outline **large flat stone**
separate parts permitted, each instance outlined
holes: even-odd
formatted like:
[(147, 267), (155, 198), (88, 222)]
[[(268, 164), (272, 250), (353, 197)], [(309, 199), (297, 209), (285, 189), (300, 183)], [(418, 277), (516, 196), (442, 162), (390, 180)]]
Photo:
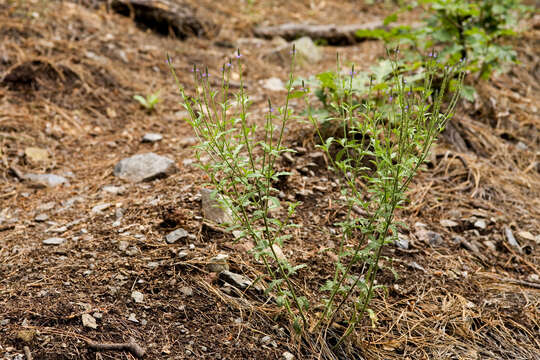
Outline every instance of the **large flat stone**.
[(150, 181), (159, 178), (163, 178), (177, 171), (177, 168), (174, 161), (166, 157), (161, 156), (154, 153), (146, 153), (142, 154), (138, 154), (128, 158), (126, 158), (117, 163), (114, 169), (114, 175), (124, 180), (135, 182)]

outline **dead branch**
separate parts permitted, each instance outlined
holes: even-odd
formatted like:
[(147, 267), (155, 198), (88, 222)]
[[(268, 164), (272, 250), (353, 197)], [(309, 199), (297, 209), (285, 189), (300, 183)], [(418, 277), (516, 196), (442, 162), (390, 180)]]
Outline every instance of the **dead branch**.
[(134, 21), (159, 33), (166, 35), (173, 35), (181, 39), (193, 36), (210, 38), (218, 34), (221, 27), (208, 19), (197, 15), (195, 10), (188, 3), (166, 0), (111, 0), (111, 9), (120, 14), (130, 16)]
[(498, 280), (508, 283), (529, 287), (537, 289), (540, 289), (540, 284), (538, 283), (521, 280), (517, 279), (509, 278), (498, 278)]
[(294, 40), (303, 36), (307, 36), (313, 39), (324, 39), (331, 45), (342, 45), (353, 44), (361, 40), (367, 39), (356, 36), (356, 32), (360, 30), (369, 30), (382, 29), (383, 25), (382, 21), (373, 21), (373, 22), (361, 24), (337, 25), (322, 25), (291, 23), (287, 23), (276, 26), (269, 26), (259, 27), (254, 29), (254, 34), (259, 37), (268, 38), (279, 36), (289, 41)]
[(140, 358), (144, 356), (145, 350), (141, 346), (137, 344), (133, 338), (130, 338), (129, 342), (125, 343), (99, 343), (88, 341), (87, 342), (88, 347), (96, 351), (116, 350), (117, 351), (126, 351), (130, 352), (134, 356)]

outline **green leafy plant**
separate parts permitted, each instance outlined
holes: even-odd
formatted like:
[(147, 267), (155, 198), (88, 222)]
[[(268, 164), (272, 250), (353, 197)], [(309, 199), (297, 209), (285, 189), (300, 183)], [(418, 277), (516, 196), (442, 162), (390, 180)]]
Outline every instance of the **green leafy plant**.
[[(471, 74), (476, 74), (477, 79), (489, 79), (494, 71), (504, 71), (508, 64), (517, 62), (516, 53), (512, 46), (506, 43), (508, 39), (514, 38), (517, 34), (516, 30), (520, 19), (526, 15), (530, 8), (521, 4), (521, 0), (485, 0), (481, 1), (465, 0), (421, 0), (411, 2), (406, 9), (413, 9), (417, 3), (422, 6), (426, 14), (423, 26), (415, 28), (407, 26), (398, 26), (388, 30), (364, 30), (359, 32), (357, 36), (381, 38), (390, 46), (399, 46), (409, 49), (404, 56), (404, 60), (401, 65), (406, 68), (416, 68), (421, 60), (422, 54), (431, 53), (437, 48), (439, 62), (444, 66), (453, 66), (466, 59), (464, 70)], [(474, 98), (474, 86), (464, 86), (462, 96), (471, 102)], [(397, 13), (385, 18), (385, 24), (397, 21)]]
[[(276, 245), (281, 246), (291, 236), (283, 232), (295, 225), (290, 221), (298, 203), (289, 203), (286, 220), (281, 220), (271, 215), (271, 210), (280, 207), (280, 203), (276, 196), (279, 192), (274, 186), (281, 176), (285, 176), (289, 173), (277, 171), (276, 160), (282, 153), (293, 151), (283, 146), (283, 135), (285, 126), (290, 119), (291, 111), (288, 105), (289, 99), (300, 96), (299, 92), (294, 90), (292, 74), (294, 67), (294, 56), (287, 90), (286, 104), (282, 107), (275, 110), (269, 100), (262, 140), (257, 139), (258, 126), (248, 120), (249, 97), (244, 89), (242, 76), (240, 79), (240, 90), (234, 94), (235, 102), (230, 101), (229, 81), (230, 71), (234, 64), (230, 61), (224, 65), (221, 78), (222, 88), (215, 92), (210, 86), (208, 69), (202, 70), (194, 67), (193, 71), (196, 87), (202, 89), (194, 98), (187, 95), (171, 67), (179, 88), (184, 106), (190, 115), (189, 122), (200, 141), (197, 154), (201, 167), (210, 179), (210, 184), (216, 189), (215, 194), (222, 194), (226, 196), (215, 196), (224, 208), (230, 210), (233, 220), (227, 229), (240, 231), (240, 237), (247, 237), (255, 243), (253, 251), (256, 260), (262, 261), (271, 279), (267, 292), (274, 294), (276, 303), (284, 307), (293, 321), (294, 327), (299, 331), (307, 326), (307, 300), (297, 294), (297, 290), (290, 279), (303, 265), (292, 266), (285, 257), (277, 254)], [(236, 65), (241, 76), (242, 72), (241, 55), (238, 50)], [(207, 163), (200, 161), (202, 152), (211, 158)]]
[(160, 95), (159, 91), (157, 92), (149, 95), (145, 97), (144, 97), (140, 95), (134, 95), (133, 99), (137, 101), (143, 107), (149, 112), (153, 111), (160, 100), (159, 95)]
[[(319, 122), (313, 115), (309, 101), (309, 90), (306, 84), (293, 81), (294, 54), (287, 84), (287, 96), (282, 107), (275, 110), (269, 100), (263, 129), (249, 120), (249, 98), (243, 86), (241, 55), (238, 51), (236, 65), (240, 76), (240, 86), (232, 102), (229, 90), (230, 61), (223, 67), (220, 90), (210, 89), (208, 70), (193, 69), (197, 94), (189, 97), (178, 79), (169, 58), (171, 70), (179, 88), (183, 105), (190, 114), (189, 122), (200, 140), (196, 155), (201, 168), (209, 177), (217, 201), (233, 215), (227, 229), (254, 241), (253, 255), (264, 265), (270, 281), (267, 291), (279, 305), (284, 307), (296, 332), (305, 338), (318, 333), (319, 346), (327, 348), (329, 336), (340, 345), (362, 320), (366, 313), (374, 323), (377, 318), (368, 305), (379, 287), (374, 281), (381, 266), (382, 248), (396, 239), (398, 232), (394, 213), (406, 200), (405, 193), (409, 184), (424, 162), (434, 141), (452, 115), (456, 104), (463, 75), (457, 69), (446, 69), (438, 91), (433, 90), (432, 82), (439, 69), (434, 58), (428, 58), (423, 86), (417, 87), (407, 84), (407, 80), (398, 71), (396, 57), (390, 60), (390, 80), (385, 88), (377, 88), (368, 80), (366, 100), (356, 99), (352, 84), (355, 80), (354, 68), (348, 76), (342, 76), (338, 58), (337, 78), (332, 80), (333, 95), (327, 102), (343, 125), (343, 136), (339, 138), (325, 137), (321, 134)], [(292, 279), (304, 265), (293, 265), (276, 251), (276, 245), (282, 246), (289, 238), (288, 230), (295, 226), (292, 217), (299, 203), (289, 203), (287, 213), (280, 219), (272, 215), (271, 209), (280, 206), (274, 184), (290, 173), (277, 171), (276, 160), (285, 152), (293, 152), (283, 144), (284, 130), (292, 115), (289, 100), (302, 97), (306, 102), (306, 116), (313, 124), (320, 139), (320, 147), (329, 157), (332, 169), (341, 177), (342, 192), (347, 211), (344, 219), (338, 222), (341, 229), (338, 246), (333, 251), (338, 255), (333, 276), (321, 289), (321, 293), (307, 299)], [(444, 103), (450, 83), (457, 71), (458, 82), (449, 103)], [(332, 323), (346, 321), (347, 328), (340, 334), (332, 333)], [(203, 161), (203, 153), (209, 160)]]
[(442, 46), (440, 53), (440, 59), (447, 65), (453, 65), (462, 59), (468, 59), (466, 70), (478, 74), (479, 78), (488, 79), (494, 70), (500, 70), (507, 64), (517, 61), (516, 54), (511, 45), (505, 45), (501, 42), (506, 38), (515, 37), (519, 20), (525, 13), (527, 8), (521, 4), (521, 0), (485, 0), (481, 1), (463, 0), (422, 0), (422, 4), (430, 6), (427, 10), (429, 14), (426, 20), (426, 26), (420, 29), (418, 35), (418, 45), (423, 44), (422, 48), (426, 49), (434, 46)]
[[(363, 101), (355, 100), (356, 93), (354, 68), (343, 77), (338, 60), (337, 79), (333, 83), (345, 85), (335, 89), (331, 104), (343, 128), (340, 138), (325, 137), (321, 131), (320, 121), (311, 115), (309, 101), (306, 95), (309, 118), (313, 124), (320, 141), (319, 147), (327, 154), (333, 170), (343, 178), (341, 192), (347, 209), (345, 219), (338, 223), (341, 228), (341, 239), (336, 251), (337, 259), (334, 276), (321, 289), (329, 294), (324, 300), (324, 310), (316, 326), (326, 324), (327, 330), (338, 317), (346, 320), (347, 328), (338, 339), (338, 345), (351, 333), (366, 313), (375, 321), (375, 315), (369, 308), (369, 304), (379, 286), (375, 284), (376, 275), (381, 267), (380, 259), (384, 246), (397, 240), (398, 224), (395, 219), (395, 210), (406, 202), (405, 192), (426, 158), (435, 140), (453, 114), (458, 99), (464, 73), (458, 68), (443, 69), (442, 80), (436, 91), (433, 87), (433, 80), (439, 76), (440, 70), (435, 58), (431, 57), (426, 60), (422, 86), (410, 85), (398, 69), (398, 58), (391, 59), (391, 78), (382, 89), (374, 85), (373, 76), (368, 86), (367, 98)], [(446, 93), (451, 87), (453, 92), (448, 103)]]

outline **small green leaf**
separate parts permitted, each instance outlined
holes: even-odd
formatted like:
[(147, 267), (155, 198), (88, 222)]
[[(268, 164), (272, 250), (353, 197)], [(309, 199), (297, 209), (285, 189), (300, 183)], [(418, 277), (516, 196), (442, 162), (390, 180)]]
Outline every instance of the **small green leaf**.
[(470, 102), (474, 102), (475, 100), (475, 95), (476, 91), (473, 86), (463, 85), (461, 91), (461, 96), (466, 100)]
[(384, 19), (383, 24), (386, 26), (392, 23), (397, 21), (398, 17), (397, 13), (394, 13), (388, 16)]

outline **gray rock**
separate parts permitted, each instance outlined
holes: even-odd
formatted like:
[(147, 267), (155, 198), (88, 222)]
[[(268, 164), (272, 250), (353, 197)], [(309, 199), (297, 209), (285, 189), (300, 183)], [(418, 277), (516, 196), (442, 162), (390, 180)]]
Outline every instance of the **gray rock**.
[(122, 186), (107, 185), (102, 188), (103, 191), (110, 193), (114, 195), (123, 194), (126, 190), (127, 189), (123, 186)]
[(137, 303), (142, 303), (144, 300), (144, 296), (141, 292), (134, 290), (136, 291), (132, 291), (131, 296), (132, 299)]
[(43, 244), (46, 245), (60, 245), (64, 243), (65, 241), (65, 239), (64, 238), (56, 237), (53, 237), (43, 240)]
[(37, 208), (38, 211), (47, 211), (53, 209), (56, 205), (56, 203), (52, 201), (50, 202), (49, 202), (39, 205)]
[[(282, 250), (277, 244), (273, 244), (272, 247), (273, 250), (276, 256), (276, 258), (275, 260), (282, 262), (286, 262), (287, 260), (287, 259)], [(271, 251), (271, 253), (273, 257), (273, 253)]]
[[(195, 145), (199, 142), (198, 141), (196, 137), (186, 137), (178, 140), (178, 144), (183, 147), (186, 147)], [(188, 116), (185, 118), (189, 118), (189, 114)]]
[(172, 244), (183, 238), (187, 238), (189, 234), (185, 229), (180, 228), (171, 232), (165, 236), (165, 239), (168, 244)]
[(322, 58), (322, 53), (321, 49), (317, 47), (311, 38), (306, 36), (298, 39), (293, 42), (295, 46), (296, 52), (296, 58), (299, 63), (304, 61), (310, 63), (315, 63), (319, 62)]
[(274, 77), (273, 77), (261, 81), (261, 83), (263, 88), (268, 90), (277, 92), (280, 91), (286, 91), (286, 89), (281, 79)]
[(524, 143), (520, 141), (516, 144), (516, 148), (519, 150), (527, 150), (528, 148), (528, 146)]
[(406, 250), (410, 249), (409, 248), (409, 238), (406, 236), (402, 234), (398, 234), (398, 238), (395, 242), (395, 245), (399, 248)]
[[(296, 53), (296, 62), (300, 64), (306, 63), (318, 63), (322, 58), (323, 54), (321, 49), (317, 47), (310, 37), (305, 36), (294, 41)], [(278, 40), (280, 41), (273, 42), (275, 46), (273, 49), (262, 54), (262, 58), (266, 61), (276, 63), (283, 65), (290, 64), (292, 45), (288, 43), (283, 39)]]
[(295, 358), (293, 354), (287, 351), (284, 351), (282, 355), (285, 360), (294, 360), (294, 358)]
[(417, 263), (417, 262), (414, 261), (408, 264), (411, 268), (425, 272), (426, 272), (425, 268)]
[(163, 137), (161, 134), (157, 133), (147, 133), (143, 136), (142, 141), (143, 143), (147, 142), (152, 143), (160, 141), (164, 138)]
[(130, 246), (126, 251), (126, 254), (129, 256), (134, 256), (140, 253), (138, 247), (134, 246)]
[(101, 319), (103, 318), (103, 314), (100, 312), (95, 312), (91, 315), (96, 319)]
[(259, 340), (261, 344), (265, 345), (271, 342), (272, 338), (268, 335), (266, 335)]
[(24, 179), (31, 181), (35, 186), (42, 187), (55, 187), (64, 184), (69, 184), (68, 180), (65, 177), (53, 174), (37, 174), (29, 173), (24, 175)]
[(130, 313), (129, 318), (128, 316), (128, 321), (134, 322), (135, 323), (139, 323), (139, 320), (137, 319), (135, 314), (134, 313)]
[(126, 241), (120, 241), (118, 245), (119, 250), (122, 251), (126, 251), (129, 246), (129, 243)]
[(94, 206), (91, 210), (92, 213), (94, 214), (98, 214), (107, 209), (113, 205), (110, 203), (102, 203), (104, 204), (99, 204)]
[(115, 212), (115, 216), (116, 220), (121, 220), (124, 214), (124, 210), (123, 209), (119, 207), (120, 208), (116, 208)]
[[(219, 224), (228, 223), (232, 223), (232, 212), (228, 209), (224, 209), (222, 204), (212, 196), (212, 191), (207, 189), (201, 189), (202, 208), (205, 219), (212, 221)], [(218, 197), (221, 195), (217, 195)]]
[(82, 314), (82, 322), (83, 326), (88, 327), (93, 329), (97, 329), (98, 325), (97, 326), (96, 320), (92, 315), (85, 313), (86, 314)]
[(223, 281), (227, 283), (236, 287), (241, 290), (245, 290), (250, 287), (262, 292), (264, 291), (264, 287), (259, 283), (254, 284), (253, 280), (243, 275), (234, 273), (227, 270), (225, 270), (219, 273), (219, 278)]
[(49, 216), (47, 214), (43, 213), (39, 214), (33, 219), (37, 222), (43, 222), (49, 219)]
[(67, 210), (71, 208), (75, 203), (80, 202), (78, 203), (83, 203), (85, 202), (85, 198), (81, 196), (74, 196), (62, 202), (63, 207), (61, 209), (57, 210), (57, 213), (59, 213)]
[(497, 250), (495, 243), (492, 241), (487, 240), (483, 242), (484, 246), (493, 252), (496, 252)]
[(481, 219), (475, 221), (474, 226), (482, 230), (486, 229), (487, 225), (485, 220)]
[(447, 219), (442, 219), (441, 221), (440, 219), (440, 224), (445, 227), (455, 227), (459, 225), (460, 224), (455, 221)]
[(426, 230), (424, 227), (419, 227), (415, 234), (416, 234), (417, 238), (422, 241), (430, 245), (435, 247), (440, 246), (443, 244), (443, 239), (441, 235), (433, 231)]
[(180, 288), (179, 291), (183, 296), (188, 297), (193, 295), (193, 289), (191, 287), (185, 286)]
[(128, 158), (126, 158), (117, 163), (114, 169), (114, 175), (124, 180), (135, 182), (150, 181), (159, 178), (165, 177), (177, 171), (176, 165), (173, 160), (153, 153), (145, 153), (143, 154), (138, 154)]
[(466, 239), (460, 236), (455, 236), (453, 239), (454, 242), (459, 244), (468, 250), (473, 252), (474, 253), (480, 253), (480, 250), (478, 246), (475, 242), (466, 240)]
[(51, 228), (45, 231), (48, 232), (56, 233), (60, 234), (65, 232), (68, 231), (68, 227), (66, 226), (60, 226), (62, 227), (57, 227)]
[(207, 267), (208, 271), (216, 273), (219, 273), (223, 271), (229, 270), (229, 266), (227, 261), (228, 259), (228, 255), (224, 254), (218, 254), (217, 256), (213, 257), (207, 265)]
[(505, 234), (509, 244), (521, 253), (521, 248), (519, 244), (516, 240), (511, 229), (507, 226), (504, 228)]

